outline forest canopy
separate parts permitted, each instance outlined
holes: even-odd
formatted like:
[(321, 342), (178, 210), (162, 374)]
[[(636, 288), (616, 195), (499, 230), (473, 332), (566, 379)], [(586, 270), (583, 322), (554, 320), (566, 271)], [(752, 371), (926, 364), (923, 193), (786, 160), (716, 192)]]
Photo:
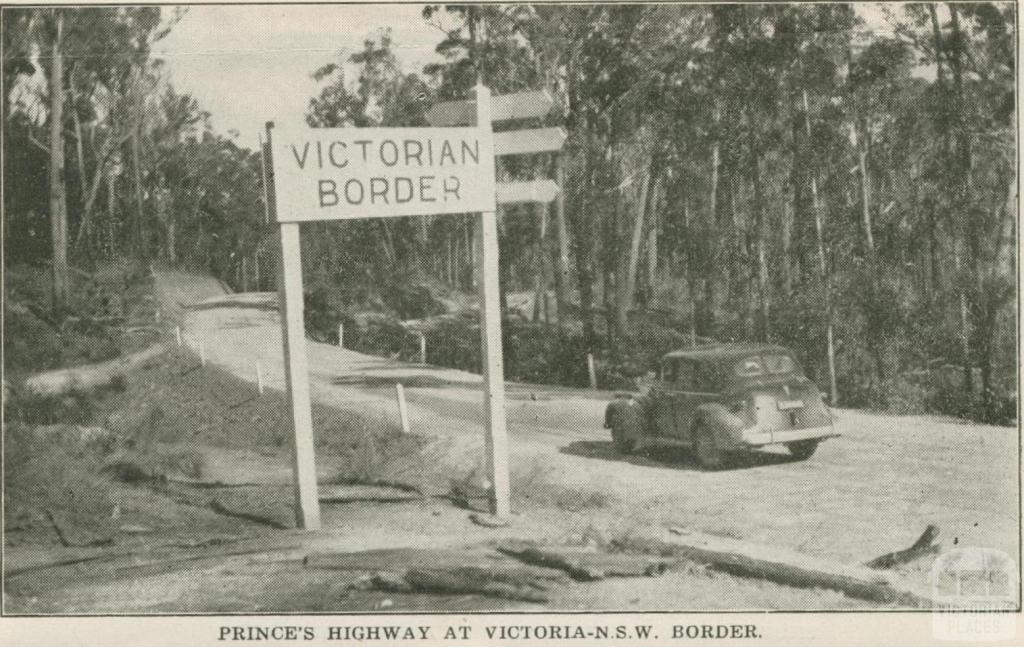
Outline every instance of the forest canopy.
[[(566, 353), (593, 353), (620, 375), (644, 371), (651, 349), (710, 340), (772, 341), (791, 347), (833, 403), (934, 410), (982, 419), (1003, 419), (1016, 410), (1017, 182), (1014, 3), (930, 3), (886, 8), (884, 22), (867, 26), (851, 4), (777, 4), (755, 5), (430, 5), (422, 19), (438, 27), (440, 63), (402, 70), (390, 32), (369, 33), (363, 47), (310, 70), (320, 89), (309, 101), (307, 123), (316, 127), (425, 126), (425, 111), (436, 101), (467, 98), (479, 78), (496, 94), (544, 89), (556, 104), (549, 116), (508, 127), (561, 126), (569, 135), (561, 155), (511, 159), (499, 168), (499, 179), (553, 178), (561, 184), (561, 197), (550, 205), (508, 208), (498, 215), (503, 294), (535, 294), (531, 325), (506, 326), (507, 346), (527, 333), (561, 339)], [(58, 316), (67, 298), (69, 269), (125, 258), (202, 268), (241, 290), (273, 289), (277, 231), (266, 219), (262, 156), (212, 128), (209, 115), (193, 97), (174, 88), (152, 46), (173, 29), (182, 12), (150, 7), (4, 8), (4, 263), (49, 267)], [(303, 267), (312, 290), (340, 290), (365, 306), (396, 285), (469, 295), (474, 283), (471, 215), (304, 224)]]

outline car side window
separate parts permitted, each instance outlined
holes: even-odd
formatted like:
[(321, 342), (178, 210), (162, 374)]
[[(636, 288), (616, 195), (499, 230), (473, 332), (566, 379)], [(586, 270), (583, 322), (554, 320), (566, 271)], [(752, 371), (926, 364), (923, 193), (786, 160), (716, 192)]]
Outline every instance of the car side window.
[(695, 375), (694, 390), (701, 392), (716, 392), (720, 390), (721, 386), (720, 373), (717, 367), (711, 363), (703, 363), (698, 366)]
[(684, 391), (692, 391), (694, 387), (695, 368), (692, 362), (682, 360), (678, 362), (675, 382), (677, 389)]
[(660, 378), (663, 383), (673, 383), (675, 380), (675, 362), (670, 360), (665, 362), (661, 365), (660, 374)]

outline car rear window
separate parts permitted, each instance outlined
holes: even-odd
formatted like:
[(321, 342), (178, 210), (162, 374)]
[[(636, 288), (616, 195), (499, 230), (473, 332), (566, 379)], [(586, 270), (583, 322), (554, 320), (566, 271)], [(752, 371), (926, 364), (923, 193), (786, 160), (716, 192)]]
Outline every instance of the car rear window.
[(787, 355), (779, 354), (769, 354), (748, 357), (736, 363), (734, 367), (734, 373), (740, 377), (755, 377), (768, 374), (783, 374), (795, 372), (797, 368), (795, 361)]

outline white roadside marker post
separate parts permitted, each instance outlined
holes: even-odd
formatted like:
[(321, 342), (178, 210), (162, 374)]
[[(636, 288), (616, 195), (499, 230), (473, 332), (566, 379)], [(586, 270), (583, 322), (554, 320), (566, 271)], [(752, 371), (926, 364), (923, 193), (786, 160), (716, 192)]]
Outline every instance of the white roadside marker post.
[[(278, 271), (278, 285), (288, 402), (294, 431), (292, 445), (293, 472), (295, 482), (296, 524), (304, 530), (318, 530), (321, 525), (317, 488), (306, 343), (304, 334), (303, 299), (299, 224), (295, 222), (281, 222), (280, 227), (281, 253)], [(272, 122), (267, 123), (267, 143), (272, 152), (271, 139)], [(275, 214), (278, 210), (277, 193), (274, 189)]]
[(587, 356), (588, 374), (589, 378), (590, 388), (596, 390), (597, 388), (597, 381), (595, 365), (594, 358), (592, 353), (588, 353)]
[(343, 349), (344, 345), (343, 343), (344, 337), (344, 324), (339, 322), (338, 327), (338, 347)]
[(396, 390), (396, 395), (400, 418), (401, 430), (403, 434), (410, 434), (410, 429), (409, 420), (403, 385), (400, 383), (396, 382), (395, 386)]
[[(510, 516), (510, 488), (505, 409), (499, 280), (498, 247), (495, 211), (480, 212), (475, 234), (476, 242), (479, 252), (477, 274), (480, 278), (478, 289), (480, 305), (481, 351), (486, 429), (485, 444), (488, 477), (490, 481), (490, 513), (501, 520)], [(479, 83), (476, 87), (476, 127), (481, 131), (489, 131), (492, 127), (489, 89)]]
[(418, 337), (419, 347), (419, 364), (426, 364), (426, 339), (424, 333), (421, 332), (417, 333)]

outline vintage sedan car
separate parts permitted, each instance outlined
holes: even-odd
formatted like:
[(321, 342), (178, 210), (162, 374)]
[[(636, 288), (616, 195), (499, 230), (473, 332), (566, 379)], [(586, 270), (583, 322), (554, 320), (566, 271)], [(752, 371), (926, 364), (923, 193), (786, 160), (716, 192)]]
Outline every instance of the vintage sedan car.
[(761, 344), (723, 344), (667, 353), (662, 359), (652, 386), (643, 394), (622, 394), (606, 408), (605, 423), (618, 450), (627, 453), (643, 447), (669, 445), (691, 448), (701, 466), (707, 469), (723, 468), (731, 453), (756, 449), (769, 445), (784, 444), (795, 458), (801, 460), (809, 458), (822, 440), (836, 436), (831, 415), (817, 386), (807, 378), (791, 352), (781, 346)]

